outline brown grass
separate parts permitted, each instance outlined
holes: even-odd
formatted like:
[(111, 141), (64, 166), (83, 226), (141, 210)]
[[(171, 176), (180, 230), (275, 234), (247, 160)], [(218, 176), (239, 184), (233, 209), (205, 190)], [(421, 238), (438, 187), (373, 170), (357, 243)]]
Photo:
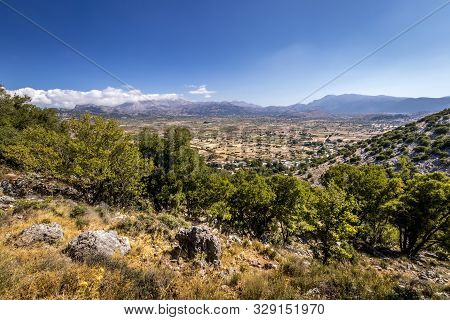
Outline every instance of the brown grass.
[[(221, 239), (224, 245), (221, 267), (203, 266), (197, 261), (171, 261), (168, 253), (171, 249), (175, 231), (183, 222), (179, 217), (175, 219), (165, 217), (160, 220), (154, 213), (126, 212), (127, 218), (117, 221), (113, 218), (115, 209), (102, 213), (88, 206), (82, 218), (88, 221), (88, 230), (105, 229), (114, 229), (130, 238), (132, 249), (129, 255), (88, 264), (73, 262), (62, 253), (68, 242), (82, 231), (76, 217), (69, 217), (77, 203), (70, 201), (49, 199), (44, 206), (28, 208), (22, 219), (16, 219), (10, 210), (0, 222), (0, 299), (323, 299), (373, 299), (396, 298), (436, 298), (435, 291), (444, 289), (431, 286), (399, 286), (400, 279), (376, 271), (368, 266), (365, 257), (352, 264), (337, 264), (323, 265), (311, 259), (289, 254), (282, 248), (277, 248), (246, 239), (243, 243), (227, 243), (226, 238)], [(54, 222), (61, 224), (64, 230), (64, 239), (54, 246), (36, 244), (27, 248), (16, 248), (9, 240), (33, 223)], [(270, 262), (276, 265), (278, 269), (264, 270), (264, 265)]]

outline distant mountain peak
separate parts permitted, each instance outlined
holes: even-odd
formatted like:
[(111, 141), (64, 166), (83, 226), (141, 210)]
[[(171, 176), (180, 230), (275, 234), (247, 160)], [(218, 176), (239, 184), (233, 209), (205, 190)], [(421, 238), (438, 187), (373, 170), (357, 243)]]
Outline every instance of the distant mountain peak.
[(107, 114), (126, 116), (178, 116), (182, 115), (191, 116), (286, 116), (314, 118), (321, 118), (333, 116), (364, 114), (409, 114), (423, 112), (427, 113), (440, 111), (450, 106), (450, 97), (436, 98), (413, 98), (393, 97), (384, 95), (372, 96), (356, 94), (344, 94), (340, 95), (327, 95), (320, 99), (315, 100), (307, 104), (299, 103), (287, 106), (272, 106), (264, 107), (243, 101), (211, 101), (195, 102), (182, 99), (178, 97), (136, 101), (123, 103), (112, 107), (100, 106), (92, 104), (78, 105), (70, 112), (79, 114), (85, 112), (102, 115)]
[(450, 103), (450, 97), (436, 98), (413, 98), (395, 97), (383, 95), (372, 96), (368, 95), (352, 94), (343, 94), (341, 95), (327, 95), (320, 99), (311, 102), (306, 106), (310, 107), (314, 107), (326, 112), (341, 114), (357, 114), (380, 113), (406, 113), (429, 112), (434, 112), (439, 111), (447, 107)]

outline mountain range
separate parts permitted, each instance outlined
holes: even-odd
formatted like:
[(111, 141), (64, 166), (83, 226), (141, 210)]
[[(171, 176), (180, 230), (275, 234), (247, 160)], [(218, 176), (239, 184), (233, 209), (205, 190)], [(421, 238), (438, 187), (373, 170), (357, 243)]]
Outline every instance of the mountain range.
[(160, 99), (125, 103), (115, 106), (101, 106), (92, 104), (78, 105), (69, 110), (61, 109), (62, 113), (79, 114), (87, 112), (94, 114), (123, 117), (168, 116), (280, 116), (314, 118), (323, 118), (333, 116), (370, 114), (408, 114), (436, 112), (446, 108), (450, 107), (450, 97), (434, 98), (408, 98), (385, 96), (372, 96), (352, 94), (345, 94), (341, 95), (329, 95), (306, 104), (295, 104), (287, 106), (269, 106), (265, 107), (241, 101), (203, 102), (195, 102), (182, 99)]

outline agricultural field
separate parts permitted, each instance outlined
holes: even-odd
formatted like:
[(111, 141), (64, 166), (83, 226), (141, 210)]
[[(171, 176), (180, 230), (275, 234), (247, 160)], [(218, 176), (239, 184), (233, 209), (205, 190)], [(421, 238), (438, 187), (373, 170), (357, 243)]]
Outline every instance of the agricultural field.
[(128, 119), (122, 119), (121, 125), (127, 132), (136, 133), (145, 127), (161, 134), (168, 126), (180, 126), (187, 127), (193, 135), (192, 144), (208, 162), (221, 166), (228, 164), (245, 165), (248, 160), (258, 159), (269, 162), (277, 161), (288, 167), (295, 167), (303, 160), (315, 157), (322, 157), (331, 155), (342, 146), (370, 138), (392, 129), (405, 122), (399, 121), (374, 121), (359, 119), (340, 119), (310, 120), (282, 118), (246, 118), (242, 117), (224, 118), (194, 118), (185, 117), (181, 118)]

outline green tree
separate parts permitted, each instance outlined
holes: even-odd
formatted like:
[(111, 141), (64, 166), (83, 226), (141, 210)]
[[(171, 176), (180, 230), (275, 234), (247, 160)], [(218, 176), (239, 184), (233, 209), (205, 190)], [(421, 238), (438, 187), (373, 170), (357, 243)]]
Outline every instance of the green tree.
[(387, 203), (383, 208), (390, 213), (394, 224), (397, 226), (400, 234), (399, 241), (401, 252), (411, 257), (415, 257), (421, 250), (428, 249), (437, 244), (447, 243), (449, 231), (450, 193), (450, 179), (446, 174), (439, 172), (440, 173), (422, 174), (416, 174), (413, 179), (407, 180), (404, 192), (397, 198)]
[(190, 147), (191, 135), (188, 129), (174, 126), (167, 129), (162, 138), (148, 131), (141, 132), (138, 137), (138, 144), (142, 155), (147, 158), (152, 159), (155, 165), (155, 171), (145, 179), (146, 189), (147, 193), (153, 201), (157, 210), (170, 209), (184, 210), (187, 206), (186, 192), (187, 193), (197, 188), (198, 177), (205, 168), (205, 163), (196, 150)]
[(18, 133), (30, 127), (40, 126), (50, 130), (58, 131), (60, 128), (60, 122), (54, 109), (41, 109), (29, 103), (31, 98), (8, 94), (4, 88), (0, 86), (0, 158), (2, 155), (2, 149), (13, 142)]
[(352, 257), (352, 248), (349, 241), (357, 232), (358, 217), (352, 213), (355, 205), (354, 201), (341, 189), (333, 183), (329, 183), (326, 188), (315, 188), (316, 196), (315, 207), (309, 216), (309, 222), (312, 235), (318, 242), (318, 246), (314, 247), (316, 251), (317, 255), (321, 256), (323, 262), (326, 263), (331, 259), (347, 259)]
[(197, 174), (191, 183), (186, 194), (187, 207), (189, 215), (194, 216), (206, 216), (210, 219), (216, 222), (223, 222), (231, 219), (229, 202), (231, 198), (236, 191), (236, 189), (229, 179), (229, 175), (225, 172), (216, 171), (211, 169), (204, 169), (201, 173)]
[(280, 227), (281, 235), (284, 242), (288, 242), (290, 237), (294, 234), (298, 232), (306, 218), (307, 213), (311, 210), (311, 206), (313, 194), (309, 184), (295, 177), (282, 175), (275, 175), (268, 178), (267, 180), (270, 187), (275, 196), (270, 209), (270, 214)]
[(139, 133), (137, 138), (138, 142), (139, 150), (144, 158), (148, 159), (152, 159), (152, 160), (156, 166), (162, 165), (163, 161), (162, 157), (164, 148), (164, 142), (162, 138), (157, 133), (150, 130), (150, 129), (146, 128)]
[(70, 157), (72, 162), (67, 178), (73, 183), (90, 194), (93, 201), (106, 200), (111, 203), (118, 204), (125, 204), (136, 199), (140, 194), (142, 189), (141, 180), (143, 176), (150, 173), (151, 167), (149, 163), (142, 158), (136, 145), (132, 143), (131, 138), (121, 129), (116, 121), (85, 115), (78, 120), (74, 119), (70, 120), (66, 124), (70, 135), (69, 146)]
[(232, 184), (236, 187), (236, 191), (231, 199), (231, 214), (233, 224), (240, 229), (257, 237), (261, 237), (269, 228), (273, 218), (272, 212), (270, 210), (271, 205), (276, 195), (271, 189), (269, 185), (263, 177), (257, 174), (243, 170), (239, 170), (232, 178)]
[(16, 135), (13, 141), (3, 147), (3, 155), (9, 162), (26, 171), (33, 171), (59, 178), (63, 178), (67, 177), (67, 170), (71, 167), (72, 163), (69, 157), (69, 135), (46, 129), (39, 126), (34, 126), (23, 130)]
[(394, 198), (400, 192), (402, 184), (401, 180), (397, 178), (390, 178), (384, 168), (378, 165), (364, 165), (360, 166), (344, 164), (340, 164), (329, 169), (323, 176), (321, 180), (324, 185), (333, 183), (346, 192), (348, 196), (352, 197), (355, 201), (355, 205), (353, 211), (358, 217), (361, 225), (359, 229), (359, 237), (369, 244), (372, 248), (379, 244), (383, 244), (388, 230), (389, 220), (389, 216), (381, 208), (384, 204)]
[(103, 201), (118, 205), (125, 205), (135, 200), (141, 193), (141, 180), (143, 176), (150, 173), (151, 166), (141, 157), (138, 149), (132, 142), (130, 138), (119, 126), (117, 122), (97, 117), (86, 115), (79, 119), (70, 119), (63, 124), (64, 130), (58, 132), (38, 126), (28, 128), (20, 132), (13, 142), (4, 148), (4, 154), (7, 160), (14, 163), (28, 171), (34, 171), (62, 179), (74, 185), (94, 202)]

